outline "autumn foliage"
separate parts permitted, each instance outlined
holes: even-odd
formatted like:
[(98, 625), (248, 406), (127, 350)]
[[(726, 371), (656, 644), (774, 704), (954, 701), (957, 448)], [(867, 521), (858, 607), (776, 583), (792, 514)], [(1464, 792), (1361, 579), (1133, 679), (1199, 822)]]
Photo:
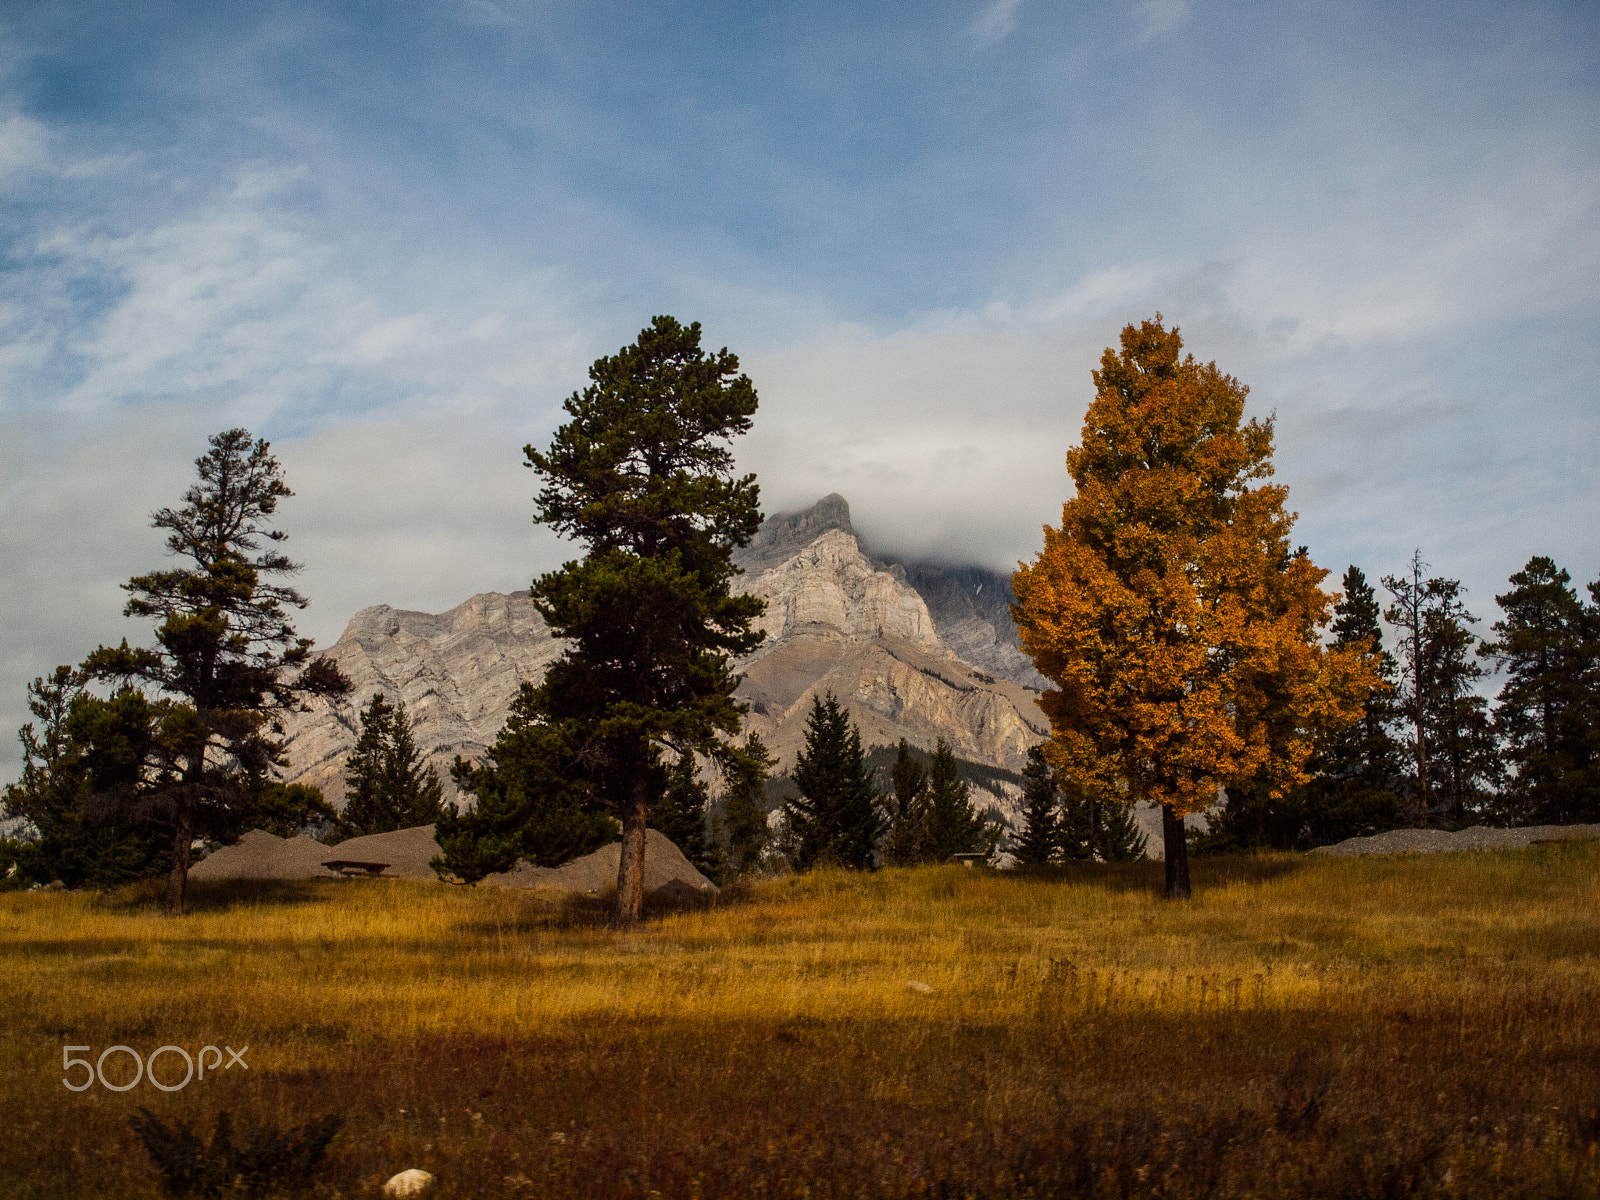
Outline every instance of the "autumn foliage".
[(1040, 699), (1053, 731), (1044, 753), (1054, 769), (1108, 796), (1165, 806), (1170, 894), (1187, 894), (1187, 871), (1175, 886), (1170, 867), (1186, 864), (1180, 819), (1215, 804), (1219, 789), (1265, 780), (1275, 792), (1300, 783), (1318, 732), (1355, 721), (1379, 677), (1366, 648), (1328, 649), (1317, 634), (1329, 619), (1333, 596), (1319, 587), (1326, 574), (1289, 541), (1295, 514), (1284, 509), (1288, 488), (1272, 482), (1273, 421), (1242, 418), (1247, 388), (1212, 364), (1182, 355), (1179, 332), (1162, 327), (1160, 317), (1123, 330), (1120, 350), (1105, 350), (1079, 445), (1066, 456), (1077, 494), (1065, 504), (1060, 528), (1046, 527), (1044, 550), (1013, 577), (1021, 645), (1055, 686)]

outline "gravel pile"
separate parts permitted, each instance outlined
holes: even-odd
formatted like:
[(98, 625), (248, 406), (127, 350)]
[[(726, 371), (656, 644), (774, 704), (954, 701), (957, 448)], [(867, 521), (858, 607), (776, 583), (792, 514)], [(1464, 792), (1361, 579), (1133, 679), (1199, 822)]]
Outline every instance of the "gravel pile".
[(332, 874), (321, 863), (332, 856), (328, 848), (306, 835), (285, 840), (262, 830), (253, 830), (243, 835), (235, 844), (217, 850), (191, 867), (189, 877), (197, 880), (238, 878), (257, 879), (288, 879), (331, 878)]
[[(433, 824), (421, 827), (358, 837), (328, 847), (307, 836), (284, 840), (260, 829), (244, 834), (235, 845), (221, 848), (192, 867), (189, 876), (196, 879), (328, 879), (341, 877), (323, 864), (334, 860), (388, 863), (380, 877), (437, 881), (430, 861), (441, 854)], [(599, 893), (616, 884), (621, 843), (613, 843), (556, 868), (537, 868), (521, 860), (509, 871), (484, 877), (483, 885), (523, 889), (546, 888), (579, 893)], [(644, 889), (714, 894), (719, 889), (687, 860), (675, 844), (657, 830), (646, 829)]]
[[(617, 884), (621, 842), (617, 842), (555, 868), (538, 868), (520, 859), (509, 871), (485, 876), (481, 885), (524, 889), (549, 888), (578, 893), (597, 893)], [(644, 890), (649, 893), (664, 888), (676, 891), (686, 887), (703, 894), (714, 894), (719, 889), (686, 859), (677, 846), (657, 830), (647, 828), (644, 873)]]
[(1311, 852), (1341, 856), (1354, 856), (1374, 854), (1430, 853), (1523, 847), (1536, 842), (1575, 839), (1600, 839), (1600, 824), (1563, 826), (1544, 826), (1506, 829), (1476, 826), (1454, 832), (1426, 829), (1398, 829), (1367, 837), (1351, 838), (1334, 845), (1317, 848)]

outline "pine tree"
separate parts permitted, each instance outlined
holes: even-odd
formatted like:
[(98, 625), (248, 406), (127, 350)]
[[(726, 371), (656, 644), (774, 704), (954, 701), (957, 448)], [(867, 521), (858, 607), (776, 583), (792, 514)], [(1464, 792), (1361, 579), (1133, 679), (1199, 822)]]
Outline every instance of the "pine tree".
[(305, 608), (307, 599), (291, 588), (266, 581), (300, 569), (276, 548), (286, 535), (268, 526), (280, 500), (292, 495), (266, 442), (235, 428), (210, 438), (210, 450), (196, 461), (200, 481), (185, 492), (182, 507), (155, 512), (152, 525), (167, 532), (168, 552), (188, 565), (135, 577), (123, 586), (130, 594), (124, 615), (156, 619), (156, 648), (100, 647), (83, 663), (84, 676), (127, 688), (140, 685), (157, 693), (147, 709), (154, 722), (136, 784), (96, 794), (112, 800), (123, 815), (164, 828), (170, 848), (166, 910), (181, 914), (193, 841), (200, 834), (227, 840), (249, 826), (254, 799), (282, 761), (282, 744), (274, 734), (274, 721), (303, 695), (337, 695), (349, 685), (329, 658), (311, 659), (311, 641), (295, 634), (287, 610)]
[(970, 798), (969, 784), (959, 776), (957, 764), (951, 747), (941, 737), (936, 743), (929, 770), (921, 856), (922, 860), (936, 863), (948, 862), (956, 854), (991, 854), (998, 840), (999, 828), (977, 811)]
[(802, 871), (821, 864), (864, 869), (872, 866), (881, 824), (877, 803), (877, 790), (866, 764), (859, 733), (845, 710), (830, 692), (824, 700), (814, 696), (801, 749), (791, 776), (799, 791), (799, 796), (785, 802), (785, 814), (795, 846), (795, 866)]
[(698, 773), (693, 754), (682, 754), (665, 769), (665, 779), (660, 798), (653, 806), (652, 826), (674, 843), (691, 863), (709, 877), (721, 874), (720, 867), (715, 860), (715, 842), (707, 836), (709, 789)]
[(927, 772), (911, 752), (908, 741), (902, 737), (899, 742), (896, 760), (891, 769), (891, 790), (882, 794), (881, 801), (884, 812), (883, 858), (887, 865), (908, 866), (921, 861), (926, 819), (927, 797)]
[(1044, 758), (1041, 746), (1034, 746), (1029, 750), (1028, 762), (1023, 772), (1024, 788), (1022, 797), (1023, 815), (1023, 828), (1012, 852), (1018, 864), (1027, 867), (1040, 867), (1056, 862), (1062, 855), (1060, 814), (1060, 796), (1051, 770)]
[(1149, 801), (1162, 806), (1168, 897), (1190, 895), (1183, 815), (1212, 807), (1219, 784), (1238, 789), (1261, 777), (1279, 794), (1302, 782), (1317, 730), (1356, 720), (1375, 681), (1364, 657), (1321, 647), (1316, 633), (1327, 622), (1332, 600), (1319, 586), (1326, 573), (1288, 542), (1294, 516), (1283, 507), (1288, 489), (1264, 482), (1271, 474), (1272, 422), (1242, 419), (1246, 389), (1214, 366), (1181, 356), (1182, 339), (1157, 318), (1123, 330), (1121, 351), (1105, 351), (1079, 446), (1066, 457), (1077, 490), (1034, 564), (1016, 572), (1014, 615), (1023, 647), (1039, 671), (1057, 685), (1040, 699), (1053, 728), (1044, 753), (1060, 778), (1076, 778), (1100, 800)]
[(84, 674), (69, 666), (59, 666), (51, 676), (34, 679), (28, 688), (28, 706), (38, 723), (28, 722), (18, 732), (25, 760), (22, 778), (4, 790), (3, 815), (27, 821), (26, 834), (12, 847), (19, 885), (60, 881), (71, 887), (108, 888), (152, 873), (161, 867), (160, 847), (148, 829), (129, 821), (127, 813), (112, 804), (99, 814), (88, 810), (92, 795), (115, 796), (130, 793), (145, 782), (144, 764), (156, 731), (156, 716), (142, 694), (127, 688), (105, 700), (84, 691)]
[(320, 788), (302, 783), (287, 784), (270, 779), (262, 785), (255, 799), (253, 820), (255, 827), (283, 838), (307, 835), (316, 836), (323, 831), (333, 831), (336, 838), (339, 825), (339, 813), (326, 800)]
[(1485, 673), (1473, 655), (1479, 644), (1470, 627), (1478, 620), (1465, 608), (1460, 581), (1439, 577), (1424, 578), (1426, 566), (1417, 551), (1403, 576), (1385, 576), (1382, 582), (1394, 599), (1384, 616), (1400, 630), (1401, 703), (1411, 726), (1411, 768), (1407, 782), (1406, 804), (1411, 821), (1454, 827), (1482, 806), (1500, 773), (1498, 747), (1484, 698), (1475, 689)]
[(1089, 842), (1095, 857), (1104, 862), (1133, 861), (1144, 857), (1147, 847), (1147, 838), (1138, 822), (1133, 809), (1124, 804), (1099, 800), (1090, 795), (1087, 800), (1090, 834)]
[(1548, 557), (1536, 556), (1509, 579), (1513, 589), (1496, 599), (1505, 617), (1493, 627), (1498, 640), (1481, 648), (1484, 655), (1495, 659), (1507, 677), (1498, 698), (1494, 721), (1512, 771), (1504, 790), (1499, 815), (1518, 824), (1562, 824), (1600, 820), (1600, 694), (1595, 641), (1591, 633), (1592, 618), (1571, 586), (1569, 574)]
[(501, 731), (480, 764), (457, 757), (451, 774), (461, 791), (475, 800), (471, 807), (453, 812), (447, 807), (437, 822), (436, 837), (443, 851), (433, 865), (440, 874), (474, 883), (488, 874), (508, 870), (519, 858), (541, 867), (557, 866), (615, 840), (618, 828), (611, 817), (590, 807), (581, 764), (571, 761), (568, 743), (544, 720), (539, 697), (532, 684), (524, 684)]
[(762, 523), (754, 476), (734, 476), (730, 439), (748, 431), (757, 403), (755, 388), (726, 349), (708, 355), (700, 346), (700, 328), (661, 315), (630, 345), (590, 366), (591, 385), (565, 402), (571, 420), (558, 429), (547, 451), (525, 447), (528, 464), (542, 477), (536, 519), (586, 547), (585, 557), (537, 579), (531, 589), (539, 611), (567, 647), (539, 684), (528, 716), (545, 727), (540, 739), (588, 805), (617, 815), (623, 830), (614, 921), (620, 928), (637, 922), (642, 902), (646, 820), (659, 784), (663, 754), (715, 757), (738, 750), (723, 738), (739, 732), (743, 707), (732, 698), (738, 682), (730, 663), (756, 649), (765, 635), (752, 624), (764, 609), (761, 599), (733, 593), (733, 549), (748, 544)]
[(1056, 781), (1059, 797), (1056, 838), (1060, 860), (1067, 862), (1096, 861), (1108, 812), (1114, 817), (1117, 807), (1096, 802), (1089, 790), (1076, 780)]
[(391, 706), (378, 691), (361, 714), (362, 733), (346, 765), (346, 804), (340, 819), (342, 836), (352, 837), (436, 824), (444, 811), (442, 785), (433, 766), (425, 762), (415, 740), (403, 701)]
[(716, 808), (718, 833), (726, 864), (723, 874), (732, 877), (749, 875), (760, 867), (771, 838), (764, 802), (765, 784), (774, 761), (758, 735), (752, 732), (747, 734), (742, 754), (725, 758), (720, 764), (724, 779), (724, 789)]

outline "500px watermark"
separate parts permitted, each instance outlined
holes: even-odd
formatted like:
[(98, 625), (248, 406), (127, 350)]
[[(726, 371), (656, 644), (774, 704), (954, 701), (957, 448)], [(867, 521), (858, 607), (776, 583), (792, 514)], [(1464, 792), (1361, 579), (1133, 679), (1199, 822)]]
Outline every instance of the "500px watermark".
[[(70, 1091), (81, 1092), (91, 1088), (97, 1080), (106, 1089), (115, 1092), (124, 1092), (133, 1089), (143, 1077), (159, 1090), (170, 1092), (181, 1090), (194, 1078), (204, 1079), (208, 1067), (207, 1054), (214, 1056), (208, 1065), (214, 1074), (218, 1066), (227, 1071), (236, 1065), (248, 1070), (248, 1063), (244, 1059), (248, 1046), (236, 1051), (230, 1047), (224, 1047), (229, 1057), (224, 1065), (222, 1051), (213, 1045), (203, 1046), (198, 1053), (198, 1072), (195, 1059), (184, 1049), (175, 1045), (166, 1045), (154, 1050), (146, 1060), (130, 1047), (121, 1044), (111, 1046), (102, 1051), (96, 1060), (74, 1057), (75, 1052), (93, 1053), (92, 1046), (63, 1046), (63, 1085)], [(131, 1081), (114, 1083), (107, 1079), (105, 1071), (107, 1059), (119, 1054), (131, 1057), (135, 1069)], [(176, 1083), (163, 1082), (156, 1074), (156, 1063), (163, 1055), (180, 1057), (184, 1065), (184, 1076)], [(74, 1083), (71, 1077), (73, 1068), (80, 1068), (84, 1071), (82, 1083)]]

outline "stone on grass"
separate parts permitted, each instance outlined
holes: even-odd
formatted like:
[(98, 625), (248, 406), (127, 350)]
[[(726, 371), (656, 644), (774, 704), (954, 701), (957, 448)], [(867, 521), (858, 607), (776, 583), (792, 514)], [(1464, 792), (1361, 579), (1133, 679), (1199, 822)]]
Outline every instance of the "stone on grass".
[(428, 1172), (420, 1169), (411, 1168), (394, 1175), (384, 1185), (382, 1191), (385, 1197), (406, 1197), (420, 1195), (432, 1182), (434, 1177)]

